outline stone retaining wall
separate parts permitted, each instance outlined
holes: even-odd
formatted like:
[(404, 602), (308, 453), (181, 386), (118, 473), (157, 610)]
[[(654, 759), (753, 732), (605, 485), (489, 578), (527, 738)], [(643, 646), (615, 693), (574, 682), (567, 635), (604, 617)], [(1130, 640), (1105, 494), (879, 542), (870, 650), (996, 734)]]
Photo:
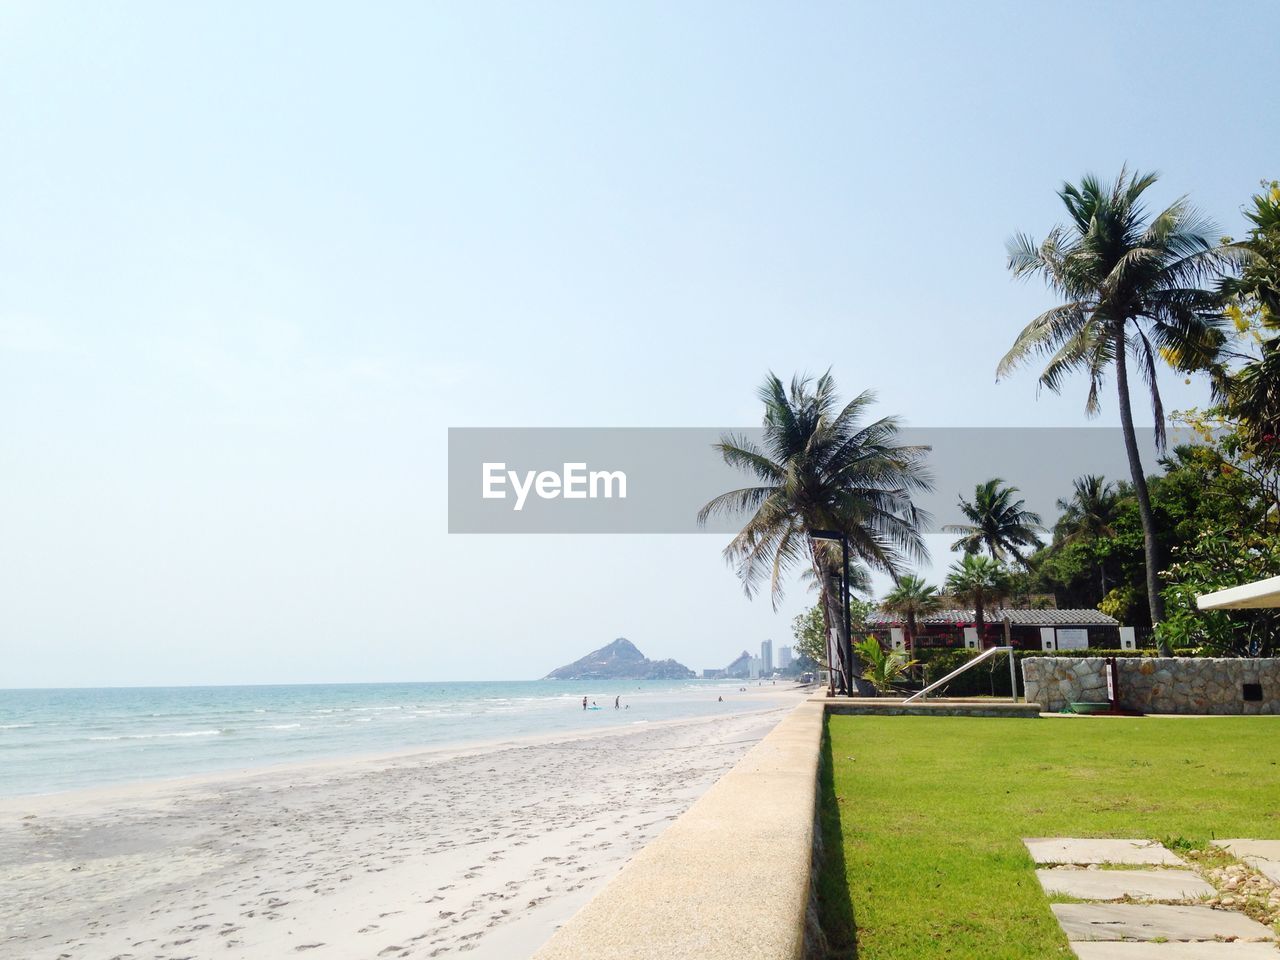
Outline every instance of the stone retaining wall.
[[(1117, 659), (1119, 679), (1119, 705), (1124, 709), (1150, 713), (1185, 714), (1280, 714), (1280, 659), (1206, 658), (1159, 658), (1137, 657)], [(1103, 658), (1026, 657), (1021, 661), (1027, 701), (1038, 702), (1046, 712), (1059, 712), (1071, 702), (1107, 702), (1107, 690)], [(1260, 685), (1260, 700), (1245, 700), (1245, 684)]]

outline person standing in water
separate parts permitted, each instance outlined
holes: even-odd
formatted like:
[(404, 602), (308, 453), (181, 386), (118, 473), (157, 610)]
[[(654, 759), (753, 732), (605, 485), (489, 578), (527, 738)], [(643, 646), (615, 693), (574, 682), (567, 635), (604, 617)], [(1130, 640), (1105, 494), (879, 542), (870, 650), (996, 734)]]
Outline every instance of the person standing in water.
[(582, 707), (584, 711), (588, 709), (588, 700), (587, 696), (584, 696), (582, 702)]
[(620, 695), (615, 697), (615, 709), (620, 709)]

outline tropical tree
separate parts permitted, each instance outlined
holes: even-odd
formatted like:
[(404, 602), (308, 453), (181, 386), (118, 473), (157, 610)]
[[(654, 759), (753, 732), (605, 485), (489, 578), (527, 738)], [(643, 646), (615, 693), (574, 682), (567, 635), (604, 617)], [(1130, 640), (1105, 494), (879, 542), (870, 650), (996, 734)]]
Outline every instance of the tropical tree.
[(1214, 372), (1214, 391), (1223, 427), (1235, 434), (1251, 454), (1273, 469), (1280, 465), (1280, 182), (1265, 183), (1263, 192), (1253, 197), (1253, 209), (1244, 211), (1252, 226), (1246, 238), (1238, 244), (1248, 255), (1239, 277), (1227, 278), (1222, 287), (1229, 300), (1225, 312), (1235, 332), (1221, 354), (1221, 362)]
[[(868, 595), (872, 590), (872, 581), (871, 574), (867, 567), (854, 556), (849, 556), (847, 568), (848, 585), (851, 593), (851, 608), (857, 604), (854, 598), (857, 594)], [(819, 541), (817, 545), (819, 551), (824, 554), (822, 568), (829, 574), (839, 575), (839, 569), (841, 562), (841, 548), (839, 542), (827, 541)], [(800, 577), (810, 589), (821, 592), (821, 580), (815, 573), (813, 567), (807, 567), (801, 572)]]
[(1252, 198), (1253, 206), (1243, 212), (1251, 224), (1247, 238), (1237, 245), (1247, 253), (1239, 277), (1228, 277), (1223, 284), (1223, 291), (1234, 300), (1252, 302), (1261, 310), (1263, 322), (1280, 326), (1280, 182), (1263, 183), (1263, 191)]
[(885, 651), (876, 637), (868, 636), (854, 646), (855, 651), (864, 665), (864, 676), (876, 689), (879, 694), (891, 691), (894, 686), (906, 680), (912, 667), (917, 664), (898, 651)]
[(824, 611), (821, 602), (794, 617), (792, 623), (794, 651), (798, 657), (806, 657), (814, 661), (822, 668), (829, 669), (829, 634), (826, 627)]
[(1157, 383), (1157, 356), (1183, 371), (1203, 369), (1212, 362), (1221, 342), (1221, 296), (1203, 285), (1226, 274), (1246, 256), (1234, 245), (1215, 245), (1216, 229), (1190, 206), (1185, 197), (1149, 218), (1141, 197), (1157, 180), (1157, 174), (1130, 174), (1125, 168), (1109, 186), (1089, 175), (1077, 185), (1065, 183), (1059, 192), (1069, 221), (1052, 229), (1040, 244), (1020, 233), (1008, 243), (1008, 266), (1016, 278), (1040, 277), (1064, 301), (1039, 315), (1023, 329), (996, 369), (1001, 378), (1036, 355), (1048, 358), (1038, 382), (1056, 393), (1067, 375), (1080, 370), (1090, 380), (1085, 412), (1095, 416), (1100, 407), (1100, 393), (1107, 370), (1114, 367), (1121, 427), (1143, 527), (1147, 593), (1153, 625), (1162, 618), (1157, 537), (1147, 484), (1138, 450), (1130, 401), (1128, 365), (1132, 358), (1150, 393), (1158, 448), (1164, 447), (1164, 413)]
[(953, 551), (962, 550), (967, 554), (974, 554), (986, 549), (994, 561), (1003, 562), (1010, 555), (1025, 563), (1025, 558), (1019, 550), (1023, 547), (1033, 550), (1041, 546), (1037, 533), (1042, 529), (1040, 515), (1024, 509), (1026, 501), (1015, 498), (1019, 488), (1003, 485), (1004, 481), (998, 477), (976, 485), (973, 502), (960, 497), (957, 505), (969, 522), (965, 524), (948, 524), (943, 527), (943, 532), (961, 534), (961, 538), (950, 546)]
[(980, 646), (984, 635), (985, 611), (988, 605), (998, 601), (1009, 593), (1009, 581), (1007, 573), (1000, 563), (990, 557), (977, 554), (967, 554), (950, 567), (946, 582), (946, 589), (952, 594), (972, 604)]
[(880, 606), (886, 612), (903, 618), (906, 629), (906, 645), (908, 650), (913, 651), (917, 628), (917, 619), (934, 612), (941, 607), (941, 598), (936, 587), (925, 582), (922, 578), (912, 575), (905, 575), (900, 578), (894, 588), (882, 599)]
[[(794, 617), (792, 621), (793, 643), (796, 654), (814, 661), (823, 668), (829, 668), (829, 632), (826, 625), (826, 617), (824, 605), (821, 601)], [(853, 595), (849, 605), (851, 629), (855, 632), (865, 629), (867, 618), (873, 608), (872, 604)]]
[(1076, 545), (1084, 545), (1092, 551), (1101, 596), (1105, 596), (1108, 590), (1104, 558), (1098, 546), (1116, 534), (1114, 523), (1117, 519), (1120, 496), (1114, 484), (1105, 480), (1103, 476), (1090, 474), (1073, 480), (1073, 495), (1069, 498), (1061, 498), (1056, 502), (1061, 514), (1055, 526), (1054, 550)]
[(904, 561), (921, 562), (928, 555), (920, 530), (929, 518), (913, 504), (912, 495), (931, 488), (923, 463), (927, 448), (898, 444), (899, 422), (890, 417), (864, 422), (875, 396), (866, 391), (841, 407), (829, 372), (815, 379), (795, 376), (788, 387), (771, 373), (757, 392), (764, 406), (763, 433), (760, 443), (741, 435), (724, 435), (715, 447), (726, 463), (753, 476), (752, 485), (721, 494), (704, 505), (697, 516), (700, 524), (717, 515), (748, 515), (745, 524), (724, 550), (725, 559), (734, 567), (749, 597), (767, 581), (775, 608), (782, 597), (785, 578), (798, 566), (810, 567), (821, 585), (826, 627), (837, 632), (836, 670), (843, 693), (852, 692), (858, 671), (842, 610), (838, 554), (813, 537), (815, 532), (834, 531), (846, 537), (850, 555), (869, 568), (897, 576)]

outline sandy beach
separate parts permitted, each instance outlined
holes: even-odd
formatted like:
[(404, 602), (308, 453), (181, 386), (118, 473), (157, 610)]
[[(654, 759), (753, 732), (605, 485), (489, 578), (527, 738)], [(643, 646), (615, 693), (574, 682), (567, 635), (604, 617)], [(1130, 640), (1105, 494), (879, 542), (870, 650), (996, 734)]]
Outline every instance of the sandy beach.
[(585, 736), (549, 738), (195, 778), (0, 802), (0, 957), (28, 960), (178, 960), (182, 958), (349, 958), (466, 956), (507, 960), (528, 956), (638, 850), (675, 818), (775, 725), (799, 695), (766, 689), (727, 707), (724, 717), (621, 726)]

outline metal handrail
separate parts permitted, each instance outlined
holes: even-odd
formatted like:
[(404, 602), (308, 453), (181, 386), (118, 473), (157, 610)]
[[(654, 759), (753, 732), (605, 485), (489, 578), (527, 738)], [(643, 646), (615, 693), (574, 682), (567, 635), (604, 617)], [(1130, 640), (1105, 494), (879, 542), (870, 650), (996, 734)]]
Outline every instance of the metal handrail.
[(929, 692), (945, 684), (963, 672), (1001, 653), (1009, 653), (1012, 701), (1017, 702), (1016, 662), (1013, 656), (1014, 647), (1010, 646), (998, 646), (990, 648), (960, 667), (903, 701), (904, 705), (919, 699), (924, 699)]

